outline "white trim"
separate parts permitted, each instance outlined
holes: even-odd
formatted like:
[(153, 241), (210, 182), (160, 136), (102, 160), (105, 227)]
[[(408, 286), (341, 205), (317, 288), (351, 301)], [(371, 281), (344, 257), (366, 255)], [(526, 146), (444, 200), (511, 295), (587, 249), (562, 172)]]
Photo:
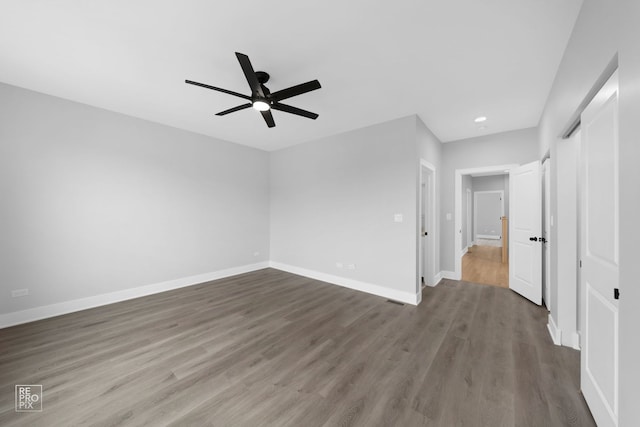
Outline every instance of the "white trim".
[[(550, 157), (544, 159), (541, 165), (540, 173), (542, 194), (542, 222), (541, 235), (547, 239), (548, 244), (542, 245), (542, 298), (546, 307), (551, 311), (551, 294), (550, 290), (551, 286), (550, 280), (551, 276), (550, 261), (550, 209), (550, 187), (547, 185), (550, 184)], [(556, 272), (556, 277), (558, 276)]]
[(454, 187), (455, 196), (454, 201), (455, 207), (454, 240), (454, 259), (456, 280), (460, 280), (461, 274), (461, 262), (462, 236), (461, 232), (462, 226), (462, 214), (461, 210), (462, 206), (462, 176), (466, 175), (490, 173), (492, 172), (496, 174), (507, 173), (510, 169), (520, 166), (516, 164), (504, 164), (506, 165), (501, 165), (463, 169), (455, 169), (455, 189)]
[(547, 327), (549, 332), (551, 336), (551, 338), (554, 344), (559, 346), (562, 345), (562, 332), (557, 326), (551, 314), (549, 314)]
[(468, 251), (469, 247), (465, 247), (462, 251), (461, 256), (464, 256)]
[(466, 244), (468, 249), (475, 242), (474, 238), (473, 217), (473, 194), (471, 188), (466, 188), (466, 194), (465, 192), (466, 200), (466, 210), (465, 214), (467, 230), (466, 237), (467, 242), (462, 242), (462, 244)]
[(440, 273), (442, 277), (443, 278), (453, 280), (461, 280), (461, 278), (456, 272), (444, 270)]
[(417, 305), (418, 299), (418, 295), (413, 293), (396, 290), (369, 283), (364, 282), (306, 269), (277, 262), (271, 261), (269, 267), (279, 270), (326, 282), (336, 285), (397, 301), (413, 305)]
[(444, 273), (440, 272), (439, 273), (438, 272), (434, 278), (434, 283), (433, 287), (437, 286), (443, 278), (443, 274)]
[(219, 279), (262, 269), (270, 267), (267, 261), (258, 263), (247, 265), (196, 275), (138, 287), (69, 301), (24, 310), (0, 315), (0, 328), (7, 327), (70, 313), (106, 305), (118, 302), (194, 285)]
[(580, 338), (578, 333), (576, 332), (573, 332), (569, 333), (562, 333), (562, 345), (567, 346), (579, 351), (581, 350), (580, 345)]
[(489, 235), (485, 235), (479, 234), (481, 235), (476, 235), (476, 238), (480, 239), (493, 240), (501, 240), (502, 236)]

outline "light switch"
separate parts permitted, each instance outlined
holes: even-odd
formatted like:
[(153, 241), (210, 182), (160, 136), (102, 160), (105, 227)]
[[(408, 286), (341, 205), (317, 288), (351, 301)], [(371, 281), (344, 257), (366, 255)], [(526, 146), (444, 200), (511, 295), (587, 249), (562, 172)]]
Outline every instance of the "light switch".
[(394, 214), (394, 222), (400, 223), (403, 222), (403, 214)]
[(452, 215), (451, 213), (447, 213), (446, 215), (446, 219), (447, 221), (451, 221), (452, 219)]

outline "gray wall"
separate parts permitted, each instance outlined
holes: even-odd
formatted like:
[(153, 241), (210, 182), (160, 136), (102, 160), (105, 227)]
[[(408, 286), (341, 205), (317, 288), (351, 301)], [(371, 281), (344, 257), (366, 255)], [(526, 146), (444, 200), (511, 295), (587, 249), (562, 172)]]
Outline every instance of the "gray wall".
[(503, 208), (502, 194), (496, 193), (481, 193), (474, 190), (475, 222), (474, 226), (475, 230), (475, 237), (482, 236), (492, 236), (498, 238), (501, 234), (501, 219)]
[(416, 136), (418, 147), (418, 154), (419, 158), (427, 161), (434, 165), (438, 170), (441, 163), (442, 155), (442, 144), (439, 140), (430, 130), (419, 117), (414, 116), (416, 121)]
[[(503, 198), (504, 216), (509, 216), (509, 193), (508, 176), (506, 173), (501, 175), (496, 175), (473, 177), (473, 191), (503, 191)], [(502, 232), (501, 221), (498, 221), (499, 226), (497, 232), (499, 236)], [(478, 211), (478, 222), (480, 225), (481, 217), (485, 213)], [(487, 222), (495, 223), (497, 219), (493, 218), (487, 218)], [(478, 226), (478, 233), (481, 234), (489, 234), (482, 231), (483, 230)], [(481, 222), (485, 222), (484, 217)], [(464, 181), (463, 183), (463, 191), (464, 189)], [(463, 219), (465, 215), (463, 211)]]
[[(508, 132), (442, 144), (441, 214), (441, 270), (446, 271), (454, 271), (455, 266), (454, 261), (455, 242), (454, 225), (454, 202), (455, 170), (507, 164), (524, 164), (536, 160), (538, 156), (538, 135), (536, 128)], [(446, 213), (451, 213), (451, 220), (446, 219)]]
[(637, 187), (640, 180), (640, 169), (637, 164), (640, 157), (640, 92), (640, 28), (637, 21), (640, 14), (640, 3), (636, 0), (620, 0), (620, 22), (617, 24), (621, 34), (618, 49), (620, 57), (620, 96), (619, 103), (620, 121), (619, 125), (620, 147), (620, 285), (623, 296), (620, 302), (620, 346), (621, 364), (620, 388), (621, 396), (619, 426), (632, 425), (640, 418), (640, 388), (640, 370), (637, 363), (640, 358), (640, 342), (637, 338), (637, 329), (640, 324), (640, 285), (638, 281), (640, 274), (640, 262), (638, 262), (638, 243), (640, 239), (640, 223), (637, 219), (640, 208), (640, 192)]
[[(269, 259), (269, 220), (268, 153), (18, 88), (0, 83), (0, 237), (0, 314), (251, 264)], [(31, 296), (11, 298), (11, 289), (29, 288)]]
[[(276, 151), (271, 153), (271, 257), (272, 261), (321, 273), (329, 274), (415, 294), (417, 274), (417, 233), (418, 151), (416, 135), (416, 116), (404, 118)], [(337, 268), (336, 263), (355, 264), (356, 269)], [(402, 223), (394, 222), (394, 214), (402, 214), (404, 218)]]
[[(636, 0), (623, 0), (612, 2), (597, 0), (585, 0), (557, 74), (540, 122), (540, 155), (550, 148), (552, 158), (555, 157), (558, 138), (570, 118), (614, 55), (618, 53), (620, 92), (619, 102), (620, 198), (620, 281), (621, 297), (619, 305), (620, 349), (620, 409), (619, 426), (634, 426), (640, 418), (640, 407), (637, 403), (640, 399), (640, 370), (637, 365), (640, 355), (640, 342), (637, 338), (637, 328), (640, 323), (640, 286), (637, 281), (640, 274), (637, 245), (640, 240), (640, 224), (637, 220), (637, 213), (640, 209), (640, 194), (638, 190), (640, 179), (640, 169), (637, 164), (640, 157), (640, 89), (640, 26), (637, 21), (640, 14), (640, 3)], [(556, 166), (552, 166), (551, 198), (552, 216), (557, 214), (557, 199)], [(552, 252), (552, 285), (556, 279), (555, 288), (557, 292), (557, 253)], [(552, 228), (552, 242), (557, 238), (557, 228)]]
[(509, 215), (509, 174), (503, 174), (501, 175), (495, 175), (487, 176), (473, 177), (473, 191), (503, 191), (504, 197), (504, 215), (508, 217)]

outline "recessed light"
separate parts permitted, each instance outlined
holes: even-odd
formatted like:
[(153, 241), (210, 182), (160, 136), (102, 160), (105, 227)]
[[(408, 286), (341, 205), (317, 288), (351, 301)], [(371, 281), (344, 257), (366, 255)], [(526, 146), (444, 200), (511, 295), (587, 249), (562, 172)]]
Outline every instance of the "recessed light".
[(488, 118), (484, 116), (480, 116), (474, 119), (475, 124), (476, 123), (481, 123), (486, 121), (487, 119)]

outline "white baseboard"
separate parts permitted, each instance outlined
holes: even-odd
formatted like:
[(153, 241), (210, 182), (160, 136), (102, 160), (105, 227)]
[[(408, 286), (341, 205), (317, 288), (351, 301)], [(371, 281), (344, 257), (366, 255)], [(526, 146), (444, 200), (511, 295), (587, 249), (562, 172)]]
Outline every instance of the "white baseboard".
[(464, 256), (468, 251), (469, 247), (468, 246), (464, 248), (463, 248), (461, 252), (461, 256)]
[(577, 350), (580, 350), (580, 341), (578, 333), (574, 331), (575, 332), (566, 333), (566, 331), (561, 334), (562, 336), (562, 345), (570, 347)]
[(562, 332), (557, 326), (551, 314), (549, 314), (547, 327), (551, 336), (552, 340), (555, 345), (562, 345)]
[(314, 279), (326, 282), (344, 287), (401, 302), (413, 305), (417, 305), (418, 300), (418, 296), (412, 293), (391, 289), (377, 285), (329, 274), (306, 269), (272, 261), (268, 264), (272, 268)]
[(439, 273), (435, 275), (434, 280), (434, 284), (430, 286), (432, 286), (434, 287), (438, 285), (443, 278), (443, 276), (442, 272), (439, 272)]
[(0, 315), (0, 328), (2, 328), (61, 315), (83, 310), (162, 292), (189, 286), (270, 267), (267, 261), (259, 263), (241, 266), (172, 280), (104, 294), (53, 304), (15, 312)]
[(498, 235), (483, 235), (479, 234), (475, 236), (477, 237), (475, 238), (479, 239), (496, 240), (500, 240), (502, 236)]
[(460, 277), (453, 271), (448, 271), (444, 270), (440, 273), (442, 277), (443, 278), (453, 280), (460, 280)]
[(581, 340), (580, 334), (579, 332), (575, 332), (572, 334), (572, 338), (573, 344), (570, 346), (576, 350), (581, 351), (581, 346), (580, 344)]

